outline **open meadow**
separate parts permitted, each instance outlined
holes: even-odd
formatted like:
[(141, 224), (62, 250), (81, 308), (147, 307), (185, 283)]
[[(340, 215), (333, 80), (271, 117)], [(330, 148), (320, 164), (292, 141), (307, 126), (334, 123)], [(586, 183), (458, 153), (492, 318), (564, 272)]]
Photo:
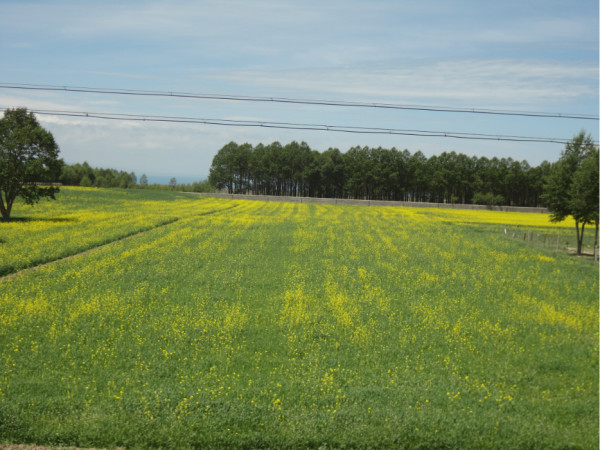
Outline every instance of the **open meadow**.
[[(598, 448), (598, 263), (566, 254), (563, 248), (536, 245), (504, 233), (504, 228), (575, 237), (571, 223), (550, 224), (547, 215), (482, 211), (282, 203), (212, 198), (173, 192), (63, 188), (55, 201), (44, 201), (32, 208), (19, 203), (14, 209), (15, 221), (0, 224), (0, 318), (0, 443), (31, 443), (56, 446), (149, 448), (229, 447), (530, 448)], [(20, 270), (73, 255), (32, 270)]]

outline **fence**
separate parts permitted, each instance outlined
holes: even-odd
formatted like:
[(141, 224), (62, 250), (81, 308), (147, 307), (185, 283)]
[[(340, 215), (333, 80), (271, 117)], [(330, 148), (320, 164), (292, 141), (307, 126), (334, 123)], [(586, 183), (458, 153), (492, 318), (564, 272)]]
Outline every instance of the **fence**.
[(263, 201), (322, 204), (345, 205), (376, 206), (408, 207), (433, 208), (443, 208), (477, 210), (484, 210), (514, 212), (541, 213), (548, 213), (547, 208), (525, 207), (497, 206), (466, 204), (415, 202), (392, 201), (374, 200), (345, 199), (333, 198), (299, 197), (283, 196), (261, 195), (234, 194), (222, 193), (199, 193), (202, 195), (221, 198), (240, 199)]
[[(563, 253), (575, 254), (577, 250), (577, 242), (575, 230), (570, 228), (548, 231), (505, 226), (503, 231), (505, 236), (508, 238), (526, 243), (535, 247), (544, 248), (558, 252)], [(598, 248), (595, 244), (595, 228), (586, 228), (583, 241), (582, 252), (584, 256), (590, 256), (597, 260), (599, 255)]]

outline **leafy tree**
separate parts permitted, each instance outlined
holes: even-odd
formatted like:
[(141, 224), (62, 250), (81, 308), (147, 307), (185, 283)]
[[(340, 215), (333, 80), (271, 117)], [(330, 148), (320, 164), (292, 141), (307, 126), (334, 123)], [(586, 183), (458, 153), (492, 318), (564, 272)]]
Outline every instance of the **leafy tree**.
[(323, 197), (339, 198), (343, 197), (344, 187), (345, 159), (343, 154), (336, 148), (330, 148), (320, 155), (320, 162), (322, 185), (321, 191)]
[(409, 200), (419, 202), (427, 200), (427, 192), (429, 184), (429, 175), (426, 167), (427, 163), (427, 159), (421, 151), (418, 151), (410, 157), (409, 164), (409, 186), (410, 193)]
[(0, 121), (0, 213), (5, 221), (10, 220), (11, 210), (15, 200), (19, 195), (28, 205), (33, 205), (45, 196), (54, 199), (59, 187), (47, 184), (57, 181), (61, 173), (62, 161), (58, 159), (59, 148), (50, 132), (41, 127), (34, 115), (23, 108), (5, 110), (4, 116)]
[(63, 185), (82, 186), (88, 187), (91, 186), (109, 188), (115, 187), (126, 188), (135, 187), (137, 178), (134, 172), (128, 173), (124, 171), (119, 171), (115, 169), (97, 168), (91, 168), (87, 162), (82, 163), (84, 164), (63, 165), (61, 174), (59, 179)]
[(124, 172), (120, 172), (120, 174), (118, 178), (118, 183), (120, 188), (126, 188), (133, 187), (136, 185), (136, 181), (137, 177), (136, 177), (134, 172), (128, 173)]
[(304, 169), (304, 178), (307, 184), (302, 195), (312, 197), (318, 197), (320, 194), (322, 184), (320, 153), (316, 150), (311, 150), (308, 158), (309, 162)]
[[(547, 178), (542, 198), (551, 214), (551, 221), (556, 222), (562, 221), (569, 216), (573, 216), (575, 221), (577, 236), (577, 253), (581, 255), (585, 225), (597, 222), (598, 183), (597, 170), (593, 168), (593, 161), (598, 150), (594, 145), (591, 136), (582, 131), (567, 144), (559, 160), (552, 167), (550, 174)], [(590, 205), (595, 201), (595, 206)], [(594, 180), (594, 169), (596, 176)]]
[(249, 164), (252, 152), (252, 146), (247, 143), (237, 146), (233, 155), (233, 159), (234, 173), (237, 175), (235, 179), (235, 192), (246, 194), (250, 190), (251, 178), (249, 171)]
[(252, 151), (248, 164), (248, 168), (252, 181), (252, 192), (259, 195), (267, 193), (270, 185), (267, 175), (268, 170), (266, 157), (267, 153), (266, 147), (262, 144), (258, 144)]
[(203, 181), (194, 182), (191, 187), (191, 191), (194, 192), (212, 193), (216, 192), (216, 190), (214, 186), (212, 186), (208, 180), (201, 180)]
[(595, 226), (594, 255), (595, 255), (598, 239), (599, 207), (599, 153), (598, 148), (594, 148), (591, 152), (587, 154), (581, 165), (575, 173), (569, 194), (571, 199), (572, 207), (572, 216), (582, 223), (582, 235), (584, 223), (593, 223)]
[[(61, 177), (61, 183), (68, 185), (77, 185), (89, 187), (89, 186), (93, 186), (96, 179), (96, 170), (89, 166), (87, 162), (82, 163), (84, 164), (64, 165)], [(72, 177), (68, 176), (72, 174)]]
[(490, 192), (485, 194), (478, 192), (474, 194), (473, 199), (473, 204), (498, 206), (504, 204), (504, 198), (500, 195), (495, 195)]
[(535, 206), (533, 207), (543, 206), (542, 194), (544, 193), (544, 187), (545, 181), (551, 172), (552, 164), (547, 161), (543, 161), (540, 165), (529, 169), (526, 174), (526, 183), (528, 194), (521, 206)]
[(174, 189), (175, 188), (177, 184), (176, 179), (175, 177), (172, 177), (169, 182), (169, 187), (170, 187)]
[(76, 166), (64, 165), (59, 180), (63, 185), (74, 186), (80, 185), (82, 177), (78, 172)]
[(145, 173), (141, 175), (139, 182), (139, 184), (143, 186), (147, 186), (148, 184), (148, 179)]
[(84, 175), (80, 182), (80, 186), (85, 187), (90, 187), (94, 184), (93, 183), (88, 175)]
[(94, 183), (95, 186), (101, 188), (105, 187), (106, 188), (110, 187), (111, 182), (109, 178), (108, 178), (104, 175), (99, 175), (96, 179)]
[(345, 178), (346, 182), (345, 189), (349, 197), (361, 199), (372, 199), (373, 183), (374, 161), (373, 161), (371, 149), (367, 146), (363, 147), (357, 146), (348, 150), (345, 155)]
[(209, 178), (210, 183), (219, 189), (227, 188), (228, 193), (233, 193), (234, 189), (234, 184), (236, 179), (235, 166), (235, 155), (237, 152), (238, 144), (232, 141), (219, 150), (217, 154), (213, 158), (212, 164), (210, 169)]

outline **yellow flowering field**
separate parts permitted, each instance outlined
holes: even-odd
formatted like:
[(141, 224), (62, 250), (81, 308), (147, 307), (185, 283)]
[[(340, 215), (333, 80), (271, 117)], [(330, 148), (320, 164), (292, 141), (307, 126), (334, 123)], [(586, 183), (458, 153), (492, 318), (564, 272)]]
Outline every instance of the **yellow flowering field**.
[[(112, 192), (96, 190), (92, 196), (89, 189), (76, 187), (63, 187), (57, 201), (43, 201), (34, 207), (16, 205), (12, 220), (7, 223), (0, 223), (0, 276), (43, 263), (78, 253), (91, 248), (177, 220), (181, 213), (181, 209), (189, 207), (191, 199), (180, 198), (166, 202), (164, 193), (141, 196), (139, 191), (125, 190)], [(218, 207), (215, 202), (206, 201), (205, 208)]]
[[(102, 210), (125, 218), (125, 210), (147, 218), (146, 232), (0, 281), (0, 442), (87, 447), (254, 447), (598, 448), (598, 264), (508, 238), (500, 230), (505, 226), (560, 228), (538, 220), (544, 215), (467, 211), (281, 203), (205, 198), (178, 194), (92, 190), (63, 190), (53, 217), (70, 217), (73, 235), (120, 237), (110, 220), (87, 221), (86, 217)], [(32, 219), (14, 223), (15, 231), (36, 223), (36, 217), (52, 217), (50, 203), (17, 213)], [(5, 253), (11, 255), (14, 229), (0, 228)], [(18, 245), (35, 247), (35, 232), (24, 236)], [(45, 235), (60, 234), (61, 222), (39, 232)], [(48, 254), (57, 255), (49, 241), (41, 241)], [(132, 230), (145, 221), (132, 218)]]
[(569, 216), (566, 220), (556, 223), (551, 223), (548, 214), (536, 213), (509, 212), (489, 210), (473, 210), (461, 209), (415, 208), (417, 213), (426, 215), (444, 220), (449, 220), (455, 223), (472, 223), (508, 225), (514, 227), (518, 226), (543, 227), (554, 229), (568, 228), (574, 230), (575, 224), (573, 218)]

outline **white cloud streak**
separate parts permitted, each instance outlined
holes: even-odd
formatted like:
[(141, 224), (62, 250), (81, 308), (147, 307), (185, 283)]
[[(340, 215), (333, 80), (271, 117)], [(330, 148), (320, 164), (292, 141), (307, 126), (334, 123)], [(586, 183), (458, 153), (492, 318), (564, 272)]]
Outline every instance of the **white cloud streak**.
[(485, 105), (499, 107), (510, 105), (550, 105), (579, 97), (592, 97), (598, 95), (598, 68), (591, 66), (578, 67), (568, 63), (540, 61), (524, 61), (503, 59), (483, 60), (472, 60), (432, 61), (428, 62), (408, 61), (406, 65), (379, 68), (359, 67), (306, 69), (277, 71), (240, 70), (214, 74), (220, 79), (227, 79), (233, 83), (287, 91), (318, 93), (323, 96), (330, 95), (390, 102), (423, 101), (452, 101), (456, 104), (478, 107)]

